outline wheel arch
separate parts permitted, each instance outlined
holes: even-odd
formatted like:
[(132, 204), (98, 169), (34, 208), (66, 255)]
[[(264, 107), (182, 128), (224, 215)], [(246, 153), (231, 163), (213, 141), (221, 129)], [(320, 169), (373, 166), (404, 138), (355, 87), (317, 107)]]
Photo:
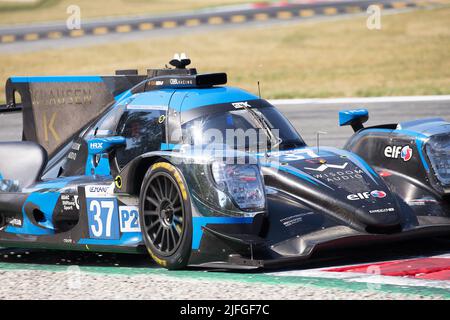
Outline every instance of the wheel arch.
[(152, 153), (145, 154), (138, 157), (133, 160), (123, 168), (119, 174), (115, 178), (115, 188), (117, 193), (126, 193), (132, 195), (139, 195), (142, 183), (146, 173), (153, 164), (159, 162), (167, 162), (173, 164), (171, 158), (170, 152), (150, 152)]

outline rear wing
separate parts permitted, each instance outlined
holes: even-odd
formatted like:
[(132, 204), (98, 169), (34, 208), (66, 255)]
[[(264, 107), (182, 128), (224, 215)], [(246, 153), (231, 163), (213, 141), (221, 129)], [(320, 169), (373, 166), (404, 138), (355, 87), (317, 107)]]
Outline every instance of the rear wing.
[(42, 145), (50, 155), (65, 141), (104, 111), (112, 103), (119, 100), (130, 89), (147, 78), (147, 76), (138, 75), (136, 71), (125, 70), (127, 71), (117, 71), (115, 76), (53, 76), (31, 77), (10, 77), (6, 83), (6, 105), (0, 106), (0, 113), (22, 112), (23, 122), (23, 140), (36, 142)]

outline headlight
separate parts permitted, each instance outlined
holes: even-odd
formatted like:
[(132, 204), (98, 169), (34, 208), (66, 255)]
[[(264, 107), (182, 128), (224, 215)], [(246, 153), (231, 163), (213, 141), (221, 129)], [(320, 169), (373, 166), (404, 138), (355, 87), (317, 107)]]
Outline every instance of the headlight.
[(227, 193), (242, 210), (260, 210), (265, 208), (265, 197), (262, 179), (258, 165), (234, 164), (227, 164), (220, 162), (214, 162), (211, 166), (212, 175), (219, 189)]
[(450, 186), (450, 134), (445, 134), (443, 135), (437, 135), (432, 137), (427, 143), (426, 147), (426, 151), (431, 163), (432, 167), (437, 178), (443, 186)]

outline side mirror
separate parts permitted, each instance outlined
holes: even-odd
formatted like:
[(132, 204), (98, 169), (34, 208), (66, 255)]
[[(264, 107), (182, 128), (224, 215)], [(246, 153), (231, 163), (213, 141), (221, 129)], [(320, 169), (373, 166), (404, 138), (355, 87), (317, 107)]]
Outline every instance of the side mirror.
[(113, 136), (111, 137), (107, 137), (97, 138), (91, 139), (87, 141), (88, 145), (88, 153), (91, 154), (99, 154), (104, 153), (110, 150), (112, 147), (124, 145), (126, 144), (126, 140), (124, 137), (118, 136)]
[(111, 175), (110, 169), (108, 153), (112, 148), (124, 145), (126, 145), (126, 138), (119, 136), (114, 136), (112, 137), (106, 137), (89, 139), (87, 142), (88, 146), (88, 157), (85, 172), (86, 175)]
[(351, 125), (353, 129), (355, 132), (359, 130), (364, 128), (363, 123), (365, 123), (369, 118), (369, 113), (367, 109), (360, 109), (356, 110), (343, 110), (339, 112), (339, 124), (340, 126), (344, 126)]

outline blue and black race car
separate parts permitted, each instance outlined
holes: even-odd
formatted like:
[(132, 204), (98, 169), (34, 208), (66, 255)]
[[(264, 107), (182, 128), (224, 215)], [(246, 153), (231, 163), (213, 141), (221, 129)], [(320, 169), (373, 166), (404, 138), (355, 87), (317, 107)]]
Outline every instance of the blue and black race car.
[(287, 119), (270, 103), (244, 90), (225, 86), (228, 77), (223, 73), (201, 74), (189, 67), (189, 59), (179, 57), (171, 61), (172, 68), (152, 69), (144, 76), (133, 70), (121, 70), (110, 76), (10, 77), (6, 85), (7, 104), (1, 112), (21, 111), (23, 115), (23, 142), (0, 142), (0, 246), (91, 251), (148, 253), (159, 265), (175, 270), (191, 265), (237, 268), (256, 268), (298, 263), (320, 250), (343, 248), (422, 237), (450, 235), (450, 124), (441, 119), (429, 119), (364, 128), (363, 124), (368, 118), (367, 110), (349, 110), (340, 112), (340, 125), (352, 125), (356, 133), (343, 149), (308, 147)]

